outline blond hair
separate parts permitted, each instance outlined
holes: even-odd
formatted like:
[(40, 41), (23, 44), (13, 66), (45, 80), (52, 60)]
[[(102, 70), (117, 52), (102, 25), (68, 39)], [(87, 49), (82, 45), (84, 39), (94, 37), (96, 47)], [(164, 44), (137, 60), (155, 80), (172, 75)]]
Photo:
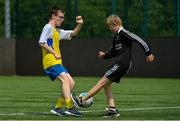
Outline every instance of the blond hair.
[(120, 17), (117, 15), (112, 15), (108, 16), (108, 17), (106, 21), (106, 24), (109, 25), (116, 23), (117, 25), (122, 26), (122, 22)]

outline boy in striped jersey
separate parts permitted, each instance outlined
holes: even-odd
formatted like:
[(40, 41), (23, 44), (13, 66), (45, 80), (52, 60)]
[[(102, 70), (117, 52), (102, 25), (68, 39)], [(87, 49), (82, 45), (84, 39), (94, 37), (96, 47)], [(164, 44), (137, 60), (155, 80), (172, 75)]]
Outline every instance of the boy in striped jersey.
[(113, 82), (119, 83), (121, 78), (128, 72), (131, 66), (131, 53), (132, 43), (135, 42), (139, 44), (142, 48), (144, 51), (146, 57), (146, 61), (148, 62), (152, 62), (153, 61), (155, 56), (152, 54), (149, 46), (146, 42), (136, 35), (123, 28), (122, 23), (122, 22), (119, 16), (115, 15), (110, 15), (107, 19), (106, 23), (110, 31), (115, 32), (116, 34), (113, 39), (113, 42), (111, 47), (108, 51), (104, 52), (105, 51), (99, 51), (99, 58), (108, 59), (115, 58), (115, 59), (114, 63), (110, 66), (104, 75), (97, 83), (97, 84), (88, 91), (88, 95), (83, 97), (77, 98), (76, 96), (72, 96), (73, 100), (77, 107), (83, 107), (83, 102), (85, 101), (96, 94), (97, 92), (103, 88), (104, 88), (105, 93), (107, 100), (108, 106), (106, 109), (106, 113), (102, 116), (107, 117), (117, 117), (120, 115), (117, 108), (115, 106), (114, 99), (112, 94), (112, 90), (111, 86)]

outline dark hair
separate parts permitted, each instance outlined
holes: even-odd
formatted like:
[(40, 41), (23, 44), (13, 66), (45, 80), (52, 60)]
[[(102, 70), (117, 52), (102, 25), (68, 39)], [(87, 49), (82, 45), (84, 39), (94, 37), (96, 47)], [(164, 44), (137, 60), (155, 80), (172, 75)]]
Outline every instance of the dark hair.
[(50, 19), (53, 14), (56, 15), (57, 15), (58, 11), (62, 11), (60, 12), (65, 13), (63, 10), (56, 6), (54, 6), (50, 8), (49, 13), (49, 17)]

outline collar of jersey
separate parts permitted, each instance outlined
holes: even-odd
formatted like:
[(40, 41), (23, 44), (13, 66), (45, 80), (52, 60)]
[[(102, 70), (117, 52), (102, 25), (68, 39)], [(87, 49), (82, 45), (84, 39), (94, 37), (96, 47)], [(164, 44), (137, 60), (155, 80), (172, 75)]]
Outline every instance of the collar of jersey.
[(123, 28), (123, 27), (122, 25), (118, 31), (118, 34)]

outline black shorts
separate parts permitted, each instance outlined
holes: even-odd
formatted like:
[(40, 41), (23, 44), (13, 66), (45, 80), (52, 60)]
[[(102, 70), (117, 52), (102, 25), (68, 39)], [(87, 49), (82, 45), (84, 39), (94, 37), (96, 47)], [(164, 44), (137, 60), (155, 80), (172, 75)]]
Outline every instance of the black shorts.
[(114, 82), (119, 83), (122, 76), (123, 78), (124, 74), (126, 74), (128, 71), (131, 64), (127, 66), (120, 64), (114, 63), (116, 64), (114, 64), (111, 66), (110, 67), (107, 72), (106, 72), (104, 76), (108, 78), (110, 80)]

